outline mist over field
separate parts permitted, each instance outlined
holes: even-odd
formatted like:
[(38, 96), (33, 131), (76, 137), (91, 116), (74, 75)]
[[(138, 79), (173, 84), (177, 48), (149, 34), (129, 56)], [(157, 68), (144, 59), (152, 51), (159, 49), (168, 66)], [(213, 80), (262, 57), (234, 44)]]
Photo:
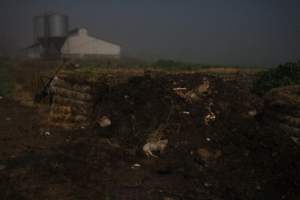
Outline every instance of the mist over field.
[(1, 26), (0, 37), (0, 54), (5, 55), (11, 55), (33, 43), (32, 24), (32, 17), (47, 12), (58, 12), (70, 16), (71, 28), (80, 27), (85, 27), (89, 30), (90, 34), (102, 39), (114, 42), (121, 45), (123, 55), (149, 60), (164, 59), (170, 59), (207, 64), (237, 65), (248, 66), (274, 66), (287, 61), (296, 61), (299, 57), (300, 45), (299, 1), (294, 0), (282, 1), (276, 0), (272, 1), (266, 0), (246, 0), (242, 1), (234, 0), (225, 1), (211, 0), (200, 1), (196, 0), (185, 1), (181, 0), (163, 1), (129, 0), (125, 1), (115, 0), (111, 1), (105, 0), (98, 1), (92, 0), (88, 1), (78, 0), (71, 1), (65, 0), (42, 1), (34, 0), (19, 1), (15, 0), (1, 0), (0, 5), (0, 22)]

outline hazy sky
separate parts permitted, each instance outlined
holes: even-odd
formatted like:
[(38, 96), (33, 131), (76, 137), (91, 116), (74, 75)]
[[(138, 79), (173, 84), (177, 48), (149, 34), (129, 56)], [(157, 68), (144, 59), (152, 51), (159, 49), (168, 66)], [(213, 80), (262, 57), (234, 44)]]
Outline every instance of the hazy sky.
[(0, 40), (0, 51), (6, 51), (31, 45), (33, 39), (32, 26), (32, 17), (48, 11), (64, 13), (70, 17), (71, 27), (86, 27), (91, 34), (102, 39), (112, 41), (122, 46), (124, 53), (133, 56), (150, 59), (165, 58), (202, 63), (251, 66), (253, 65), (272, 66), (285, 62), (300, 59), (300, 0), (109, 0), (0, 0), (0, 21), (1, 25)]

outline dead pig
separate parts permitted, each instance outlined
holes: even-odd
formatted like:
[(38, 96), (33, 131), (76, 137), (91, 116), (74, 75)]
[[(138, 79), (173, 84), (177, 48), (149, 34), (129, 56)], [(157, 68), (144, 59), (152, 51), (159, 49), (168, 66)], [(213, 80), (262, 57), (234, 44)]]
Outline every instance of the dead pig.
[(158, 158), (158, 156), (154, 154), (153, 153), (153, 152), (158, 151), (159, 151), (161, 155), (162, 154), (167, 146), (168, 142), (168, 139), (164, 139), (166, 140), (160, 140), (156, 142), (150, 142), (146, 143), (143, 147), (143, 150), (146, 156), (149, 157), (153, 157)]
[(105, 128), (111, 126), (112, 123), (109, 117), (105, 116), (103, 116), (99, 118), (98, 117), (97, 122), (100, 126), (100, 127)]

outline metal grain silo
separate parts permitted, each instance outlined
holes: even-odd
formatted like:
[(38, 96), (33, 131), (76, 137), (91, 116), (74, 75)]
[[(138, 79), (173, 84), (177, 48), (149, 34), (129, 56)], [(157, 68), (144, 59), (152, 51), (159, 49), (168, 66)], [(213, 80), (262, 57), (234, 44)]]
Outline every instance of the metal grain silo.
[(56, 14), (46, 15), (47, 27), (47, 37), (50, 38), (63, 38), (67, 36), (68, 32), (69, 25), (68, 21), (68, 17), (64, 15)]
[(43, 38), (46, 38), (47, 36), (46, 20), (45, 16), (35, 16), (33, 20), (34, 28), (34, 40), (36, 41)]

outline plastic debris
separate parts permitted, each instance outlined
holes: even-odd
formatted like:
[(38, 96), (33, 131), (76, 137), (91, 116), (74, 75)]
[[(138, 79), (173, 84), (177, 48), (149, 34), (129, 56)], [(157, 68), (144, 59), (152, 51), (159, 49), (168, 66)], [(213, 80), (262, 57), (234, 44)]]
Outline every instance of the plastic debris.
[(137, 163), (136, 163), (132, 165), (131, 168), (132, 169), (136, 169), (141, 167), (141, 165)]
[(208, 137), (207, 136), (206, 141), (210, 142), (211, 140), (212, 139)]
[(0, 100), (4, 99), (2, 98), (4, 97), (0, 96)]
[(6, 121), (11, 121), (11, 118), (10, 117), (6, 117)]

